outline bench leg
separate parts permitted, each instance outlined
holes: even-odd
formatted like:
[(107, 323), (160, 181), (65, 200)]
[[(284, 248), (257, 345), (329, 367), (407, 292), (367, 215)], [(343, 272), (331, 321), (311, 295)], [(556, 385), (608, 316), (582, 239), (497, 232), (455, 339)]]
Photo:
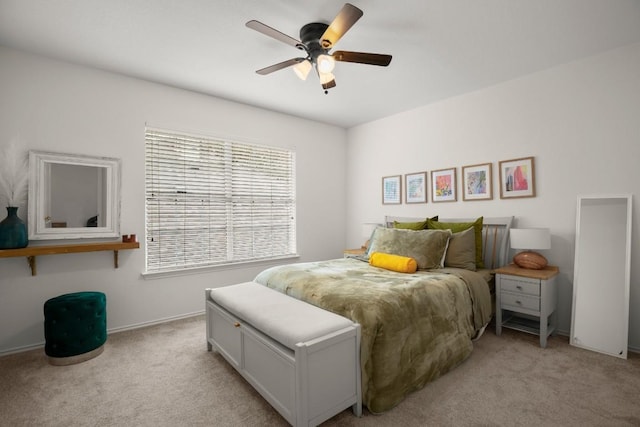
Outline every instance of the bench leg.
[(358, 402), (353, 405), (352, 406), (352, 410), (355, 416), (360, 417), (362, 416), (362, 403), (360, 402)]

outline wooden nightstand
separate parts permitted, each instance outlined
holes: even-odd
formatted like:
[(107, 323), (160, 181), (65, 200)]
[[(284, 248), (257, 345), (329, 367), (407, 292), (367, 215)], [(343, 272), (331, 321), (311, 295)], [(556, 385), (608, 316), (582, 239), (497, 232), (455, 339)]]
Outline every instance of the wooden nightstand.
[(356, 249), (346, 249), (343, 251), (343, 255), (346, 259), (347, 258), (366, 255), (365, 254), (367, 249), (363, 248), (358, 248)]
[(496, 276), (496, 335), (501, 335), (502, 327), (514, 329), (540, 336), (540, 347), (546, 347), (548, 336), (555, 332), (556, 326), (557, 289), (556, 278), (559, 271), (556, 266), (549, 266), (541, 270), (532, 270), (521, 268), (512, 264), (495, 270)]

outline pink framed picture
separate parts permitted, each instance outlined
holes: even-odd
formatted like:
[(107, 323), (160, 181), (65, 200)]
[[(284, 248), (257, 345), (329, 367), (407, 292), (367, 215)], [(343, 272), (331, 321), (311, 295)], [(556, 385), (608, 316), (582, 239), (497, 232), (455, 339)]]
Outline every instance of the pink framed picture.
[(533, 157), (522, 158), (502, 161), (499, 162), (500, 176), (500, 196), (502, 199), (511, 198), (536, 197), (535, 187), (534, 162)]

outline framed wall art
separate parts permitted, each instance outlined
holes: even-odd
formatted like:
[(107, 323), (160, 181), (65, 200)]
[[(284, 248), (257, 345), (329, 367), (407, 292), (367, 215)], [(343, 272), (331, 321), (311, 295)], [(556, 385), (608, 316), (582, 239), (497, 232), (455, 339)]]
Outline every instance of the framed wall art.
[(463, 201), (484, 200), (490, 200), (493, 198), (492, 191), (492, 163), (484, 163), (486, 164), (481, 164), (466, 166), (462, 167), (462, 183)]
[(506, 198), (535, 197), (535, 186), (534, 161), (533, 157), (522, 158), (502, 161), (499, 162), (500, 176), (500, 198)]
[(382, 177), (382, 204), (401, 204), (401, 198), (402, 184), (401, 175), (394, 176)]
[(405, 174), (405, 203), (409, 204), (412, 203), (427, 203), (427, 189), (426, 185), (427, 181), (427, 172), (418, 172), (420, 173)]
[(432, 191), (431, 193), (433, 202), (442, 202), (455, 201), (457, 200), (456, 191), (456, 168), (451, 168), (447, 169), (437, 170), (431, 172), (431, 179)]

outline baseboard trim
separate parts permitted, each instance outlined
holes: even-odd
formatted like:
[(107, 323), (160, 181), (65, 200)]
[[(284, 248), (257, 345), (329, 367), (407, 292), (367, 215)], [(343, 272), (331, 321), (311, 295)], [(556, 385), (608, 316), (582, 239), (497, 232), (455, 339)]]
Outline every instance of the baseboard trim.
[[(205, 314), (205, 310), (201, 310), (199, 311), (158, 319), (151, 321), (128, 325), (116, 328), (107, 328), (107, 334), (109, 335), (122, 332), (147, 327), (170, 322), (200, 316)], [(44, 348), (46, 342), (42, 341), (31, 345), (22, 346), (0, 351), (0, 357)]]
[(205, 314), (205, 310), (200, 310), (202, 311), (193, 312), (185, 314), (163, 318), (151, 321), (134, 324), (121, 327), (108, 329), (108, 334), (112, 334), (136, 329), (152, 326), (165, 323), (199, 316)]
[(44, 348), (45, 342), (41, 342), (35, 344), (18, 347), (11, 348), (6, 350), (0, 351), (0, 357), (7, 356), (11, 355), (25, 352)]

